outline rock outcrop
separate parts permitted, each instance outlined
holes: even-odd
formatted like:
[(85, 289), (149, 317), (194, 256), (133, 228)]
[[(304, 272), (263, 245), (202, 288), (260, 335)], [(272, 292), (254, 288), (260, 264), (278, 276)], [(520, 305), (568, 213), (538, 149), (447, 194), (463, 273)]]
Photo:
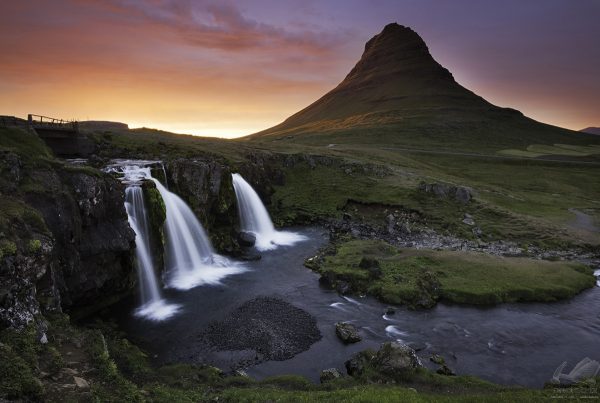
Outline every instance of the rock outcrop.
[(24, 147), (13, 147), (14, 151), (2, 151), (0, 162), (0, 280), (0, 329), (7, 328), (21, 329), (32, 324), (37, 328), (40, 340), (44, 340), (45, 321), (42, 316), (43, 312), (79, 309), (91, 309), (98, 304), (113, 301), (115, 297), (131, 290), (135, 280), (132, 268), (132, 248), (135, 235), (129, 226), (124, 208), (124, 190), (119, 181), (94, 169), (70, 166), (52, 159), (51, 154), (35, 134), (16, 130), (5, 135), (18, 136)]
[[(57, 287), (60, 294), (62, 308), (69, 308), (75, 305), (95, 305), (100, 297), (126, 292), (131, 289), (133, 284), (131, 252), (135, 235), (129, 226), (124, 208), (124, 189), (122, 184), (109, 175), (67, 169), (56, 172), (46, 172), (46, 184), (54, 191), (25, 195), (27, 202), (39, 211), (55, 241), (54, 254), (57, 264), (45, 283), (51, 287)], [(42, 287), (40, 291), (44, 292), (46, 287)]]
[(421, 183), (418, 189), (426, 193), (430, 193), (440, 198), (447, 199), (452, 199), (458, 202), (465, 204), (469, 203), (473, 197), (472, 190), (466, 187), (461, 186), (457, 186), (441, 183), (433, 183), (429, 184), (425, 183)]
[(379, 350), (375, 353), (369, 350), (362, 351), (352, 356), (345, 364), (349, 376), (358, 377), (365, 373), (367, 368), (373, 373), (381, 376), (393, 378), (399, 376), (408, 371), (423, 367), (423, 364), (412, 348), (400, 342), (387, 342), (382, 344)]

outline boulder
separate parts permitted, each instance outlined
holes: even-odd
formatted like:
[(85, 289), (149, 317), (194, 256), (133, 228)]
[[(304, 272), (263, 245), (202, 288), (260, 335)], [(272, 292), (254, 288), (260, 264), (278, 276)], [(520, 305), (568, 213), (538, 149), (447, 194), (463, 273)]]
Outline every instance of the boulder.
[(73, 379), (77, 388), (84, 389), (89, 389), (90, 387), (90, 385), (88, 381), (80, 377), (74, 376)]
[(471, 192), (468, 188), (462, 187), (457, 187), (454, 195), (455, 199), (461, 203), (466, 204), (471, 200), (472, 196)]
[(422, 182), (419, 187), (419, 191), (420, 190), (427, 193), (431, 193), (440, 198), (454, 199), (460, 203), (465, 204), (469, 203), (473, 197), (471, 189), (461, 186), (456, 186), (448, 184), (440, 183), (435, 183), (429, 184)]
[(390, 306), (388, 306), (387, 308), (386, 306), (385, 313), (387, 315), (391, 315), (395, 314), (396, 311), (394, 307)]
[(362, 339), (358, 332), (358, 329), (353, 325), (349, 323), (341, 322), (336, 323), (336, 334), (343, 342), (347, 344), (354, 343), (361, 341)]
[(330, 368), (322, 371), (321, 370), (320, 377), (320, 383), (324, 383), (340, 378), (341, 376), (340, 372), (335, 368)]
[(403, 343), (397, 342), (385, 342), (377, 352), (372, 362), (375, 369), (383, 374), (392, 376), (407, 371), (422, 367), (423, 365), (413, 349)]
[(467, 213), (466, 212), (462, 221), (465, 224), (470, 226), (474, 226), (475, 224), (475, 222), (473, 218), (470, 214)]
[(443, 364), (436, 372), (441, 375), (451, 376), (455, 376), (456, 375), (447, 365)]
[(347, 374), (353, 377), (359, 376), (363, 373), (365, 368), (372, 360), (374, 356), (371, 352), (367, 351), (362, 351), (355, 354), (347, 361), (345, 363)]
[(243, 231), (238, 234), (238, 241), (241, 246), (246, 247), (250, 247), (254, 246), (256, 241), (256, 237), (253, 233), (249, 232), (245, 232)]
[(443, 357), (437, 354), (433, 354), (430, 358), (430, 362), (431, 361), (436, 364), (440, 365), (444, 365), (445, 363), (445, 361)]

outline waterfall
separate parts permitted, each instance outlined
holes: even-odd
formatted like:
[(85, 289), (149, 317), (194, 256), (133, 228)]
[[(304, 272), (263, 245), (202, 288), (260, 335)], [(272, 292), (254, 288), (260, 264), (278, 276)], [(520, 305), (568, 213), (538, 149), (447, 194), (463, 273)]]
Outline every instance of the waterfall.
[(161, 163), (161, 166), (163, 173), (165, 181), (165, 186), (168, 190), (169, 188), (168, 181), (166, 171), (165, 165)]
[[(138, 267), (143, 298), (153, 298), (160, 301), (160, 294), (153, 268), (147, 233), (148, 227), (140, 184), (145, 180), (153, 180), (163, 200), (166, 210), (166, 220), (164, 224), (165, 236), (165, 270), (164, 275), (167, 285), (174, 288), (186, 290), (203, 284), (214, 285), (219, 284), (224, 277), (246, 271), (245, 267), (237, 262), (233, 262), (215, 253), (206, 232), (188, 205), (178, 196), (169, 190), (158, 180), (152, 177), (150, 167), (160, 162), (148, 161), (115, 160), (113, 165), (108, 167), (108, 172), (117, 172), (123, 175), (122, 182), (128, 185), (127, 196), (138, 202), (138, 207), (134, 207), (133, 203), (126, 205), (132, 227), (136, 233), (136, 255), (142, 256), (137, 260), (142, 265)], [(134, 192), (140, 192), (139, 200), (133, 196)], [(141, 210), (145, 214), (137, 214)]]
[(143, 191), (139, 185), (131, 185), (126, 188), (125, 206), (128, 217), (129, 223), (135, 233), (136, 255), (136, 265), (140, 288), (140, 293), (142, 304), (136, 311), (136, 315), (153, 320), (163, 320), (175, 314), (180, 309), (180, 305), (168, 304), (162, 299), (157, 280), (150, 248), (149, 234), (147, 218), (147, 212), (144, 203)]
[(168, 283), (171, 287), (182, 289), (189, 289), (204, 284), (219, 284), (221, 279), (227, 276), (245, 271), (243, 266), (215, 253), (208, 237), (202, 226), (190, 208), (180, 197), (166, 189), (157, 179), (149, 177), (155, 184), (164, 202), (166, 209), (165, 236), (167, 247), (165, 252)]
[(280, 245), (292, 245), (307, 238), (296, 233), (276, 230), (265, 207), (260, 198), (252, 186), (245, 181), (241, 175), (234, 173), (232, 179), (237, 201), (238, 212), (240, 217), (242, 231), (253, 233), (256, 238), (255, 246), (258, 250), (263, 251), (273, 249)]

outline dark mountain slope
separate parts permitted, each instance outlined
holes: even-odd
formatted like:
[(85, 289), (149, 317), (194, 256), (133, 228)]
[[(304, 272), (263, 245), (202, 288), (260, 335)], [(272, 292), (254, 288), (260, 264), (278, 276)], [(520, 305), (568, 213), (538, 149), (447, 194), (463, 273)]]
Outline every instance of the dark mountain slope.
[(516, 110), (497, 107), (457, 83), (450, 72), (434, 60), (422, 38), (411, 29), (394, 23), (386, 26), (382, 32), (368, 41), (360, 61), (337, 87), (309, 106), (290, 117), (281, 124), (245, 138), (252, 140), (278, 140), (317, 145), (332, 143), (355, 144), (370, 144), (467, 150), (515, 148), (537, 143), (545, 144), (568, 143), (586, 144), (599, 141), (592, 136), (540, 123), (526, 117)]

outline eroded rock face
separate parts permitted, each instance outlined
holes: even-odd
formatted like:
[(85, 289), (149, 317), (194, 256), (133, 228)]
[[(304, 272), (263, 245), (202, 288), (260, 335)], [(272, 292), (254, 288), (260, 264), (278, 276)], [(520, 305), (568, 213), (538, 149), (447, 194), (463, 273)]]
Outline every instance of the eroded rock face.
[(41, 213), (56, 242), (54, 252), (58, 269), (53, 275), (52, 283), (60, 290), (62, 308), (68, 308), (76, 304), (96, 304), (98, 298), (128, 291), (133, 285), (132, 268), (132, 248), (135, 236), (128, 223), (124, 205), (124, 189), (120, 182), (108, 175), (87, 173), (74, 171), (64, 171), (47, 175), (51, 186), (57, 189), (56, 193), (28, 197), (28, 202)]
[[(36, 287), (36, 283), (45, 275), (52, 272), (53, 258), (52, 254), (53, 244), (49, 238), (41, 240), (39, 250), (26, 255), (21, 253), (10, 256), (6, 256), (0, 259), (0, 329), (9, 327), (20, 330), (35, 321), (39, 321), (40, 307)], [(39, 323), (42, 327), (45, 325)]]
[[(124, 207), (124, 191), (122, 185), (110, 176), (93, 170), (56, 166), (26, 166), (16, 157), (2, 162), (9, 165), (1, 170), (0, 190), (3, 195), (12, 189), (11, 202), (15, 211), (2, 231), (3, 251), (0, 255), (0, 328), (11, 328), (20, 329), (34, 322), (41, 332), (45, 325), (41, 313), (77, 307), (92, 307), (99, 303), (109, 301), (116, 295), (127, 292), (132, 289), (134, 282), (134, 273), (132, 269), (132, 249), (134, 234), (129, 226)], [(19, 182), (29, 184), (22, 187)], [(12, 180), (12, 185), (6, 184)]]

